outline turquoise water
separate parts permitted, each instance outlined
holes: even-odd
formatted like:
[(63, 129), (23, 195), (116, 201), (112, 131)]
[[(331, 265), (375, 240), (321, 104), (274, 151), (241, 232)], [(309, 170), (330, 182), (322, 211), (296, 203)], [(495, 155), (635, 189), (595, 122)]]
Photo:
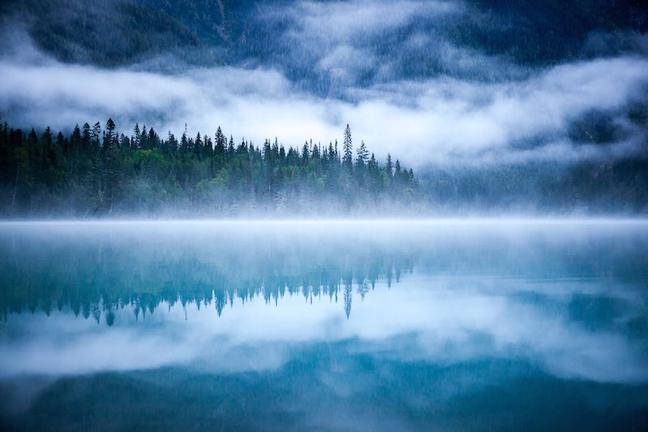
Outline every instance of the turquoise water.
[(0, 430), (296, 430), (394, 431), (399, 430), (646, 430), (648, 426), (648, 223), (602, 221), (444, 220), (436, 221), (226, 222), (0, 223)]

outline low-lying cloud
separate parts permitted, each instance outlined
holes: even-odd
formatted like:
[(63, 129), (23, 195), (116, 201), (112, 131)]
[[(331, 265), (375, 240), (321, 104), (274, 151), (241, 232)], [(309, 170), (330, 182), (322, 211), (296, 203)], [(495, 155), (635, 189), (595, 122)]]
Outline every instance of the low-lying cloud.
[[(624, 57), (563, 65), (548, 69), (525, 80), (502, 83), (469, 82), (445, 77), (418, 82), (404, 81), (347, 90), (355, 101), (316, 97), (297, 90), (279, 71), (268, 69), (245, 69), (229, 67), (191, 69), (180, 75), (169, 75), (125, 69), (113, 70), (59, 63), (53, 60), (25, 61), (9, 58), (0, 59), (0, 103), (7, 119), (21, 126), (69, 128), (78, 123), (116, 118), (119, 126), (130, 128), (136, 122), (145, 123), (164, 133), (169, 130), (179, 134), (187, 122), (190, 132), (212, 133), (220, 124), (227, 133), (260, 143), (266, 138), (277, 137), (286, 144), (299, 145), (309, 138), (326, 143), (339, 137), (345, 124), (350, 123), (357, 139), (364, 139), (380, 157), (391, 151), (410, 165), (434, 162), (486, 162), (592, 158), (630, 153), (639, 150), (645, 131), (623, 122), (629, 136), (626, 140), (605, 146), (583, 146), (569, 140), (567, 132), (571, 121), (593, 110), (619, 112), (637, 99), (647, 84), (648, 60)], [(514, 145), (525, 141), (539, 143), (530, 147), (519, 148)]]

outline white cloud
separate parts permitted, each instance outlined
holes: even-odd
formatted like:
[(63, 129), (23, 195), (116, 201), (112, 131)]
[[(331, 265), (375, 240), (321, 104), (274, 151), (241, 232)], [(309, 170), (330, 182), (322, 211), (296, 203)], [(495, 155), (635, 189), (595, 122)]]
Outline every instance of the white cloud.
[[(343, 90), (349, 99), (321, 98), (295, 89), (287, 78), (276, 70), (224, 67), (187, 69), (183, 74), (165, 74), (124, 69), (110, 70), (84, 66), (62, 64), (44, 57), (18, 58), (5, 55), (0, 61), (0, 106), (5, 118), (18, 126), (68, 128), (77, 123), (103, 121), (111, 115), (121, 127), (129, 129), (137, 122), (153, 126), (164, 135), (168, 129), (180, 134), (186, 122), (191, 132), (213, 133), (220, 124), (227, 134), (251, 139), (258, 145), (266, 138), (277, 137), (287, 145), (299, 146), (308, 138), (326, 143), (339, 137), (345, 124), (350, 123), (357, 141), (363, 139), (380, 158), (391, 152), (409, 165), (419, 166), (429, 163), (490, 163), (535, 160), (572, 160), (618, 156), (640, 149), (645, 131), (626, 125), (630, 137), (617, 145), (585, 146), (571, 142), (566, 134), (570, 121), (592, 110), (617, 111), (640, 96), (647, 83), (648, 60), (624, 57), (566, 64), (538, 72), (525, 79), (493, 83), (441, 77), (416, 82), (396, 81), (364, 87), (348, 87)], [(355, 48), (339, 46), (321, 67), (331, 68), (343, 58), (358, 57)], [(539, 143), (518, 149), (516, 144), (532, 141)]]

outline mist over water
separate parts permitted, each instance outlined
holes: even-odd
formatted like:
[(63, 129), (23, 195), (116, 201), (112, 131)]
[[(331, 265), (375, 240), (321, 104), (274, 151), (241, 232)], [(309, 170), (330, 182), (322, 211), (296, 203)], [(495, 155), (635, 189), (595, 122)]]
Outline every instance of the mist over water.
[[(645, 425), (648, 373), (646, 334), (648, 224), (640, 220), (470, 220), (366, 221), (224, 221), (3, 223), (0, 227), (1, 330), (0, 335), (0, 385), (7, 396), (1, 405), (5, 424), (30, 428), (44, 423), (82, 429), (89, 421), (103, 429), (130, 428), (141, 413), (176, 407), (158, 426), (173, 429), (180, 427), (186, 411), (206, 424), (241, 429), (322, 427), (328, 429), (413, 429), (439, 427), (481, 428), (470, 419), (489, 412), (489, 424), (497, 428), (527, 423), (526, 403), (545, 413), (546, 427)], [(66, 416), (66, 404), (81, 404), (92, 419), (100, 419), (106, 410), (120, 410), (121, 418), (106, 424)], [(308, 407), (311, 402), (335, 410), (337, 416), (322, 416)], [(573, 407), (569, 415), (550, 414), (554, 402)], [(151, 395), (136, 403), (124, 394), (133, 392)], [(193, 396), (190, 401), (171, 389), (180, 385)], [(614, 394), (615, 414), (609, 418), (608, 400)], [(61, 413), (52, 421), (51, 410)]]

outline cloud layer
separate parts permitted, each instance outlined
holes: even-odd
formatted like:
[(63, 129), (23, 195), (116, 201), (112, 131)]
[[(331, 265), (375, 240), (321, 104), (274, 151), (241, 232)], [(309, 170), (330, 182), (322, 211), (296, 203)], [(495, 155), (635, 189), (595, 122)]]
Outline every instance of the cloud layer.
[[(289, 81), (275, 70), (226, 68), (196, 69), (181, 75), (167, 75), (129, 70), (103, 70), (86, 66), (66, 65), (52, 61), (27, 63), (6, 59), (0, 60), (0, 103), (9, 119), (23, 126), (49, 126), (68, 129), (76, 123), (115, 118), (121, 126), (145, 123), (161, 131), (182, 131), (186, 122), (192, 132), (213, 133), (219, 124), (230, 134), (260, 143), (266, 138), (278, 137), (287, 144), (299, 145), (309, 138), (323, 142), (338, 139), (345, 124), (350, 122), (357, 138), (364, 139), (377, 154), (395, 153), (408, 163), (461, 161), (465, 162), (581, 159), (588, 157), (603, 157), (639, 150), (645, 131), (621, 122), (628, 133), (627, 139), (608, 146), (580, 146), (566, 138), (570, 122), (593, 110), (619, 112), (629, 105), (647, 84), (648, 61), (636, 58), (617, 58), (558, 66), (523, 81), (496, 84), (441, 78), (420, 82), (398, 82), (361, 89), (349, 89), (358, 100), (353, 102), (336, 99), (322, 99), (293, 89)], [(530, 148), (514, 148), (515, 143), (540, 142)]]
[[(299, 2), (259, 11), (267, 23), (284, 23), (269, 51), (281, 48), (292, 61), (256, 60), (225, 67), (189, 67), (173, 73), (155, 72), (150, 65), (163, 63), (165, 59), (118, 69), (109, 69), (61, 63), (37, 51), (14, 30), (0, 61), (0, 111), (2, 117), (19, 126), (70, 128), (77, 123), (101, 121), (113, 116), (120, 127), (130, 129), (135, 122), (146, 123), (165, 135), (167, 130), (180, 134), (186, 123), (190, 132), (213, 133), (219, 124), (229, 134), (261, 143), (264, 139), (278, 137), (286, 145), (300, 146), (307, 138), (325, 143), (340, 138), (345, 124), (350, 122), (357, 141), (363, 139), (380, 158), (391, 152), (410, 165), (506, 163), (600, 159), (636, 154), (645, 149), (646, 127), (628, 120), (627, 112), (633, 105), (646, 105), (648, 59), (637, 54), (568, 62), (550, 67), (531, 67), (515, 64), (511, 59), (455, 44), (448, 35), (448, 26), (474, 13), (479, 23), (487, 19), (460, 2), (382, 1), (356, 0), (348, 2)], [(588, 142), (588, 129), (574, 137), (572, 123), (593, 112), (604, 113), (619, 132), (606, 144)], [(324, 92), (305, 88), (302, 79), (313, 74), (327, 84)]]

